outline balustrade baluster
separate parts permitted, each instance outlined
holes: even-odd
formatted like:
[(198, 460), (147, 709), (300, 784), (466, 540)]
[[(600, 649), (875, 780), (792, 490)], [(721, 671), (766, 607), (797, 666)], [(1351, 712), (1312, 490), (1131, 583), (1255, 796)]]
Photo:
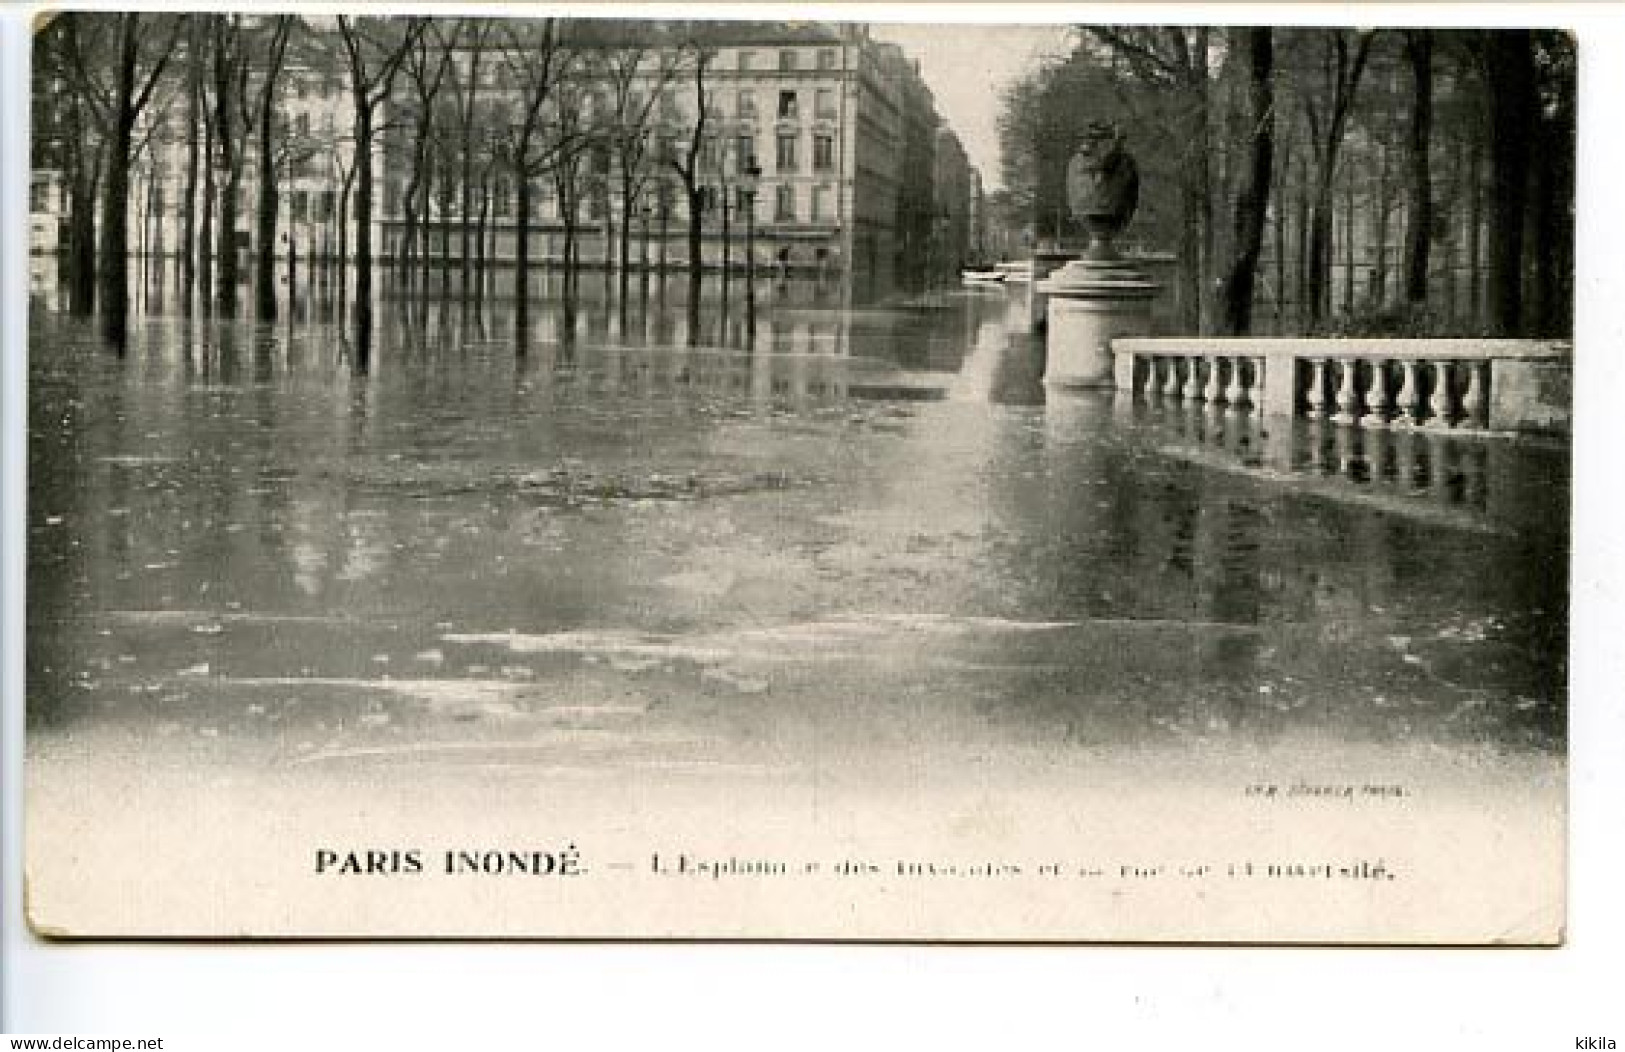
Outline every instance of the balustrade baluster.
[(1202, 397), (1207, 404), (1216, 404), (1220, 399), (1222, 390), (1220, 386), (1220, 359), (1215, 356), (1207, 359), (1207, 374)]
[(1422, 420), (1423, 408), (1418, 377), (1418, 362), (1414, 359), (1405, 359), (1402, 364), (1402, 381), (1396, 404), (1399, 410), (1403, 412), (1403, 417), (1396, 417), (1395, 422), (1413, 426), (1421, 424)]
[(1185, 381), (1182, 391), (1182, 396), (1186, 402), (1196, 402), (1201, 396), (1200, 371), (1201, 357), (1193, 355), (1186, 358), (1186, 374)]
[(1243, 381), (1244, 365), (1245, 359), (1233, 356), (1230, 360), (1230, 378), (1224, 396), (1227, 403), (1231, 409), (1238, 410), (1243, 409), (1248, 404)]
[(1179, 365), (1181, 358), (1177, 356), (1170, 356), (1166, 359), (1167, 373), (1164, 383), (1163, 394), (1171, 399), (1177, 399), (1181, 386), (1181, 379), (1179, 373)]
[(1334, 422), (1345, 425), (1351, 425), (1357, 423), (1359, 405), (1356, 387), (1356, 368), (1354, 358), (1343, 358), (1338, 361), (1339, 381), (1336, 397), (1337, 412), (1333, 418)]
[(1253, 370), (1251, 388), (1251, 403), (1262, 416), (1266, 402), (1266, 358), (1261, 355), (1253, 358)]
[(1318, 419), (1323, 417), (1326, 404), (1326, 389), (1325, 359), (1316, 356), (1311, 362), (1311, 376), (1307, 396), (1308, 417)]
[(1367, 412), (1363, 422), (1369, 427), (1386, 427), (1390, 421), (1388, 367), (1388, 361), (1381, 359), (1372, 360), (1372, 379), (1367, 395)]
[(1463, 407), (1466, 423), (1475, 428), (1489, 428), (1489, 400), (1490, 362), (1486, 360), (1479, 360), (1467, 364), (1469, 380), (1467, 389), (1463, 396)]
[(1434, 363), (1434, 383), (1430, 400), (1430, 426), (1447, 427), (1451, 426), (1454, 418), (1454, 412), (1451, 402), (1452, 390), (1452, 362), (1448, 360), (1440, 360)]

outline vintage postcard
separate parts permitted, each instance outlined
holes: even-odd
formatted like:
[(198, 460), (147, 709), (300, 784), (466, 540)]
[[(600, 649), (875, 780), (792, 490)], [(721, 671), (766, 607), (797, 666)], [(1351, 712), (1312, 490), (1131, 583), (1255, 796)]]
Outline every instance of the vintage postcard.
[(654, 20), (533, 8), (497, 15), (80, 10), (40, 16), (31, 60), (25, 904), (35, 931), (53, 937), (348, 937), (1553, 944), (1564, 938), (1577, 39), (1559, 29), (1101, 24), (897, 23), (859, 7), (848, 21)]

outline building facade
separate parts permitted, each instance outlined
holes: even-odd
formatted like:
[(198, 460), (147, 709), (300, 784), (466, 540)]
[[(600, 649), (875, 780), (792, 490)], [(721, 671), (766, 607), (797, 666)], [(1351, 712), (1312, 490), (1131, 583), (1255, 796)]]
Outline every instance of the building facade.
[[(688, 267), (688, 200), (677, 166), (693, 162), (699, 184), (703, 266), (744, 269), (749, 246), (757, 271), (840, 280), (858, 303), (921, 289), (948, 276), (965, 256), (972, 196), (964, 150), (940, 117), (916, 64), (894, 45), (874, 40), (862, 24), (835, 23), (685, 22), (680, 33), (651, 22), (649, 40), (618, 47), (640, 53), (630, 79), (612, 85), (584, 42), (548, 109), (548, 121), (574, 120), (583, 142), (575, 185), (565, 189), (545, 171), (532, 177), (529, 259), (542, 266), (563, 263), (568, 239), (581, 266)], [(429, 155), (415, 149), (409, 130), (422, 105), (410, 76), (398, 76), (376, 124), (383, 129), (371, 158), (375, 186), (373, 251), (384, 262), (400, 260), (407, 240), (417, 261), (459, 269), (465, 249), (494, 271), (514, 261), (517, 241), (516, 174), (498, 152), (507, 123), (517, 119), (519, 89), (489, 49), (481, 61), (467, 44), (453, 44), (449, 76), (471, 100), (468, 136), (441, 134)], [(336, 54), (331, 63), (297, 61), (280, 77), (277, 257), (329, 261), (353, 251), (354, 109)], [(147, 114), (143, 150), (132, 167), (131, 251), (160, 259), (180, 250), (189, 153), (184, 105)], [(248, 142), (235, 232), (213, 231), (212, 251), (252, 252), (256, 165)], [(628, 112), (641, 114), (636, 194), (624, 193), (617, 143)], [(704, 117), (697, 157), (689, 157), (703, 92)], [(449, 90), (432, 103), (444, 129)], [(315, 44), (307, 54), (320, 54), (321, 26), (306, 24)], [(428, 194), (409, 192), (428, 178)], [(52, 243), (43, 228), (33, 244)], [(471, 171), (479, 183), (463, 192)]]

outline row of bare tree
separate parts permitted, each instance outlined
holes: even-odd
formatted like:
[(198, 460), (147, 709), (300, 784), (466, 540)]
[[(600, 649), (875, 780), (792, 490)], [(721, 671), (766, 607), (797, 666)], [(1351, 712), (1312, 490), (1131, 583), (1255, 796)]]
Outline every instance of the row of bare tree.
[[(720, 174), (707, 80), (714, 55), (700, 23), (538, 19), (316, 18), (235, 14), (75, 13), (57, 16), (37, 44), (35, 164), (61, 171), (66, 193), (66, 274), (72, 311), (99, 314), (107, 337), (122, 347), (128, 318), (130, 174), (142, 157), (183, 141), (185, 154), (176, 263), (182, 305), (236, 313), (242, 278), (237, 233), (248, 165), (254, 165), (252, 310), (262, 320), (277, 315), (276, 242), (280, 207), (293, 173), (316, 154), (328, 154), (344, 174), (338, 199), (338, 260), (353, 263), (354, 296), (341, 283), (340, 298), (354, 303), (355, 344), (364, 363), (372, 328), (376, 159), (387, 146), (400, 160), (402, 236), (393, 251), (397, 274), (408, 287), (426, 281), (429, 221), (436, 201), (459, 218), (461, 292), (474, 295), (483, 285), (485, 225), (499, 188), (513, 190), (517, 324), (526, 325), (537, 190), (549, 186), (563, 222), (567, 291), (579, 267), (581, 213), (589, 186), (617, 194), (619, 236), (605, 238), (608, 269), (620, 272), (620, 297), (627, 297), (631, 228), (654, 187), (686, 197), (690, 313), (699, 309), (706, 196)], [(293, 76), (315, 78), (343, 97), (350, 123), (324, 142), (293, 125), (281, 107)], [(681, 108), (663, 104), (678, 89), (689, 97)]]
[(1258, 310), (1274, 310), (1276, 326), (1309, 331), (1563, 333), (1570, 325), (1576, 55), (1570, 37), (1549, 31), (1141, 26), (1080, 26), (1072, 54), (1035, 71), (1006, 94), (1000, 125), (1009, 208), (1041, 238), (1068, 234), (1062, 175), (1083, 125), (1097, 115), (1122, 120), (1147, 178), (1139, 227), (1147, 240), (1178, 251), (1183, 322), (1192, 332), (1250, 332)]

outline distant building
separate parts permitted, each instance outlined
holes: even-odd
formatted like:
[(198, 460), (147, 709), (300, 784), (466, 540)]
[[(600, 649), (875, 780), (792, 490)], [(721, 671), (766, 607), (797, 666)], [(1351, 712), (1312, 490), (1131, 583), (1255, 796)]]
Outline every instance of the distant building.
[[(706, 53), (707, 120), (702, 145), (705, 266), (744, 268), (747, 227), (754, 236), (757, 268), (845, 281), (859, 301), (922, 288), (951, 274), (969, 256), (970, 171), (957, 138), (943, 125), (917, 67), (896, 45), (875, 41), (860, 23), (717, 22), (692, 24)], [(351, 103), (336, 61), (331, 69), (294, 66), (283, 73), (278, 113), (288, 123), (277, 177), (281, 194), (276, 255), (322, 260), (353, 249)], [(653, 165), (630, 225), (632, 265), (687, 266), (687, 207), (670, 164), (659, 158), (659, 149), (686, 146), (697, 106), (692, 70), (662, 82), (658, 69), (678, 45), (668, 42), (651, 48), (631, 90), (662, 93), (652, 110)], [(147, 144), (131, 170), (131, 252), (171, 258), (181, 242), (188, 153), (183, 105), (149, 116)], [(401, 75), (378, 125), (383, 128), (375, 155), (374, 253), (380, 260), (394, 259), (404, 236), (412, 154), (405, 129), (415, 106), (410, 80)], [(588, 267), (617, 258), (622, 201), (613, 191), (608, 147), (596, 147), (585, 156), (576, 258)], [(461, 264), (463, 216), (456, 159), (441, 158), (419, 228), (418, 248), (437, 264)], [(479, 222), (479, 257), (501, 266), (513, 261), (516, 235), (514, 176), (498, 164), (483, 179), (468, 223)], [(530, 254), (540, 264), (563, 260), (564, 218), (551, 179), (533, 181)], [(256, 170), (250, 142), (236, 231), (211, 241), (246, 254), (252, 249)], [(603, 86), (578, 73), (570, 84), (588, 130), (610, 113)], [(479, 87), (480, 106), (498, 118), (515, 91), (488, 56)], [(60, 193), (35, 210), (41, 217), (62, 215)], [(760, 171), (754, 196), (744, 193), (746, 171)], [(470, 56), (458, 51), (453, 64), (466, 74)], [(486, 149), (493, 137), (486, 131), (475, 148)], [(43, 226), (35, 243), (48, 252)]]

